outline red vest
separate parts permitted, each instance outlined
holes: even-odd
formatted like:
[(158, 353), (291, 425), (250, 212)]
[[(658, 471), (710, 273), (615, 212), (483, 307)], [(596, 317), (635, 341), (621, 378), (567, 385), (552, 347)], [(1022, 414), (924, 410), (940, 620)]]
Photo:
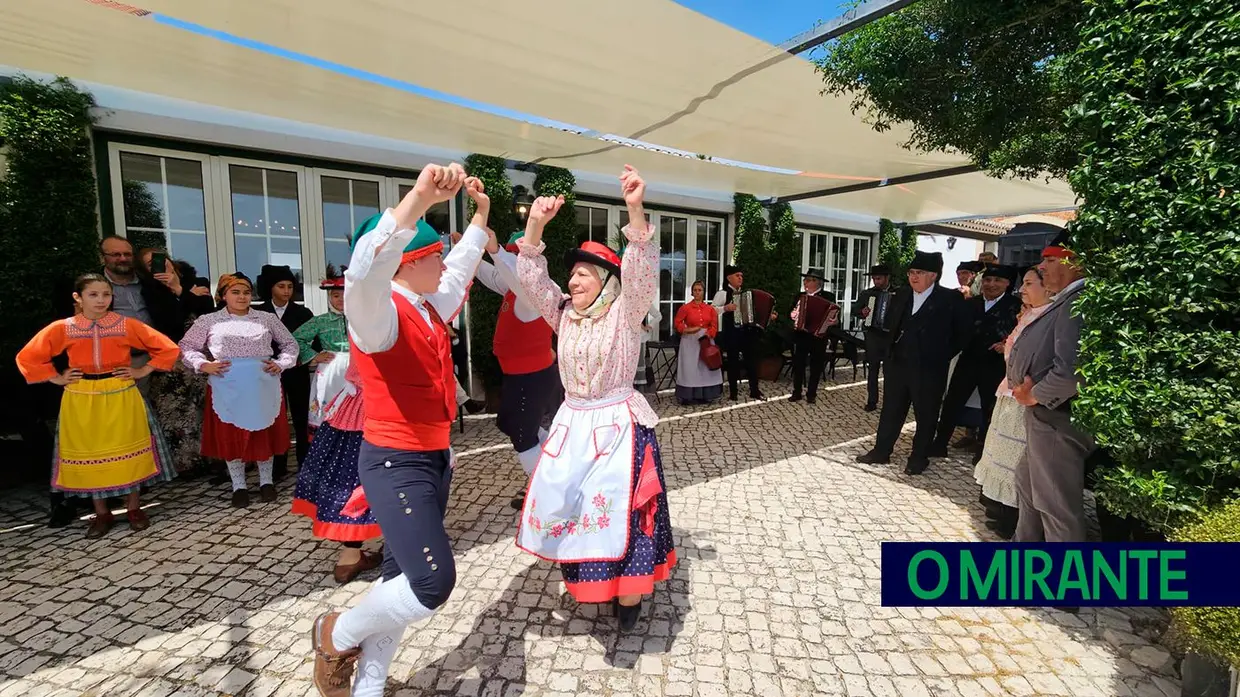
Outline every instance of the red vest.
[(516, 295), (510, 291), (504, 297), (503, 303), (497, 322), (493, 343), (493, 352), (500, 364), (503, 373), (509, 375), (529, 374), (548, 368), (556, 359), (552, 344), (552, 331), (550, 326), (541, 316), (530, 322), (523, 322), (515, 315)]
[(364, 396), (364, 438), (374, 445), (395, 449), (419, 451), (443, 450), (449, 447), (451, 425), (457, 414), (455, 382), (450, 340), (444, 323), (429, 302), (425, 306), (432, 320), (429, 325), (412, 303), (399, 293), (393, 292), (392, 296), (397, 312), (398, 331), (396, 343), (387, 351), (371, 354), (359, 351), (350, 338), (352, 361), (360, 375)]

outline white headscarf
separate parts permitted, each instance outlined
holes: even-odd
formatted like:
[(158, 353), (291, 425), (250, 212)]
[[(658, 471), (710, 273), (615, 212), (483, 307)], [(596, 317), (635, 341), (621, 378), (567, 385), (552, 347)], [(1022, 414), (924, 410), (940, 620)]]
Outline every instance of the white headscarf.
[(595, 271), (595, 273), (600, 280), (604, 279), (602, 290), (589, 307), (584, 312), (579, 312), (569, 303), (568, 312), (571, 319), (578, 320), (589, 318), (593, 319), (603, 316), (621, 293), (621, 284), (619, 276), (610, 270), (598, 265), (586, 264)]

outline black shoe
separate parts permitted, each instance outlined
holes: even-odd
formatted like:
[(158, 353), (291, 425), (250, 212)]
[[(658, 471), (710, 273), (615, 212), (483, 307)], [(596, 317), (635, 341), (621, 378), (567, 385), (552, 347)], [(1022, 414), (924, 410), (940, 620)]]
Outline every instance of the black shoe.
[(855, 458), (855, 462), (866, 464), (890, 464), (890, 455), (880, 455), (876, 450), (872, 450)]
[(979, 440), (971, 435), (966, 435), (950, 445), (951, 447), (957, 449), (968, 449), (980, 445)]
[(525, 497), (525, 492), (523, 491), (519, 496), (515, 497), (510, 501), (510, 505), (513, 509), (518, 511), (522, 509)]
[(637, 623), (640, 617), (642, 608), (642, 602), (632, 606), (619, 605), (618, 599), (615, 604), (619, 627), (623, 631), (629, 631), (633, 629)]
[(811, 405), (816, 403), (816, 395), (807, 395), (806, 399), (806, 403)]
[(232, 495), (231, 503), (234, 508), (245, 508), (249, 506), (250, 502), (248, 491), (244, 489), (239, 490), (235, 490)]
[(764, 401), (765, 399), (764, 395), (759, 392), (750, 392), (750, 398), (754, 400), (760, 401)]
[(872, 412), (877, 410), (877, 404), (866, 404), (864, 408), (864, 412)]
[(1015, 532), (1015, 525), (1001, 520), (987, 520), (986, 527), (990, 530), (1006, 540), (1011, 540)]
[(789, 402), (799, 402), (803, 399), (800, 393), (793, 393), (789, 398)]
[(949, 457), (948, 449), (944, 446), (933, 446), (927, 451), (926, 456), (932, 458), (944, 458)]
[(275, 502), (277, 499), (277, 492), (273, 484), (267, 484), (260, 487), (260, 498), (262, 502), (267, 503)]
[(731, 392), (729, 398), (729, 400), (734, 402), (738, 401), (739, 397), (737, 392)]
[(975, 453), (971, 460), (971, 464), (975, 466), (981, 461), (983, 454), (980, 450)]
[(906, 465), (904, 472), (907, 475), (919, 475), (927, 469), (930, 463), (927, 458), (920, 458), (910, 457)]
[(486, 409), (486, 404), (484, 402), (472, 399), (468, 399), (463, 405), (465, 410), (468, 414), (473, 415), (481, 412)]
[(76, 505), (68, 501), (64, 501), (52, 507), (47, 527), (52, 528), (61, 528), (66, 527), (72, 523), (77, 516)]

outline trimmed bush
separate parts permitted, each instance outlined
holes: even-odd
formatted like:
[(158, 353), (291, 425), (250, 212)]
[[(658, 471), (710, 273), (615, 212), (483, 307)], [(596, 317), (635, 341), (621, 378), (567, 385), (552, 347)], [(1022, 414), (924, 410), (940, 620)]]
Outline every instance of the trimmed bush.
[(0, 89), (0, 140), (8, 145), (7, 174), (0, 182), (0, 228), (5, 254), (0, 257), (0, 274), (6, 281), (7, 289), (0, 301), (0, 370), (19, 381), (13, 359), (17, 351), (41, 328), (55, 319), (53, 293), (58, 281), (99, 268), (97, 198), (89, 136), (94, 100), (63, 77), (46, 84), (21, 76)]
[(1080, 47), (1069, 63), (1073, 79), (1082, 88), (1082, 100), (1069, 114), (1071, 129), (1083, 135), (1082, 160), (1071, 176), (1072, 187), (1085, 201), (1073, 226), (1073, 240), (1090, 279), (1077, 307), (1083, 318), (1079, 370), (1084, 382), (1073, 415), (1115, 457), (1115, 464), (1098, 469), (1094, 490), (1110, 510), (1144, 520), (1157, 530), (1172, 530), (1217, 505), (1240, 486), (1240, 342), (1236, 342), (1240, 301), (1240, 131), (1235, 87), (1240, 81), (1240, 11), (1233, 0), (1087, 0)]
[[(1177, 629), (1189, 648), (1198, 653), (1235, 666), (1240, 666), (1240, 608), (1219, 608), (1184, 607), (1171, 609)], [(1177, 542), (1221, 542), (1240, 543), (1240, 499), (1236, 499), (1206, 514), (1199, 522), (1177, 531), (1173, 536)]]
[(536, 170), (534, 190), (536, 196), (564, 196), (565, 203), (556, 216), (545, 227), (543, 237), (546, 248), (545, 253), (551, 278), (565, 289), (569, 270), (564, 267), (563, 259), (566, 252), (577, 245), (577, 235), (575, 205), (575, 178), (569, 170), (557, 167), (539, 165)]
[(766, 355), (776, 354), (782, 350), (782, 340), (775, 337), (790, 331), (790, 321), (785, 310), (800, 288), (800, 270), (801, 244), (795, 228), (795, 219), (789, 204), (777, 204), (771, 207), (770, 214), (771, 224), (768, 228), (761, 204), (750, 194), (735, 194), (736, 241), (734, 254), (735, 262), (745, 273), (745, 288), (765, 290), (775, 296), (775, 308), (780, 317), (768, 326), (766, 346), (762, 349)]

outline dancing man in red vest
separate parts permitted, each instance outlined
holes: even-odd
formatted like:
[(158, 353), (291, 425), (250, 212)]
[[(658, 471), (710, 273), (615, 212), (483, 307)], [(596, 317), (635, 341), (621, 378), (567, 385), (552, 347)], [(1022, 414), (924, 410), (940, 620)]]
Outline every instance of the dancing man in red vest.
[[(517, 280), (516, 271), (517, 242), (525, 233), (521, 231), (513, 234), (502, 249), (494, 242), (487, 249), (495, 263), (481, 262), (477, 271), (477, 279), (485, 286), (503, 297), (493, 341), (493, 350), (503, 373), (502, 396), (496, 424), (498, 429), (509, 437), (527, 478), (532, 475), (547, 434), (542, 425), (544, 417), (554, 416), (562, 400), (562, 389), (552, 341), (552, 331)], [(511, 500), (512, 507), (519, 510), (524, 500), (524, 494)]]
[[(490, 203), (480, 182), (455, 163), (447, 167), (428, 165), (421, 173), (413, 190), (394, 208), (363, 222), (354, 235), (352, 260), (346, 275), (345, 300), (352, 356), (363, 385), (365, 418), (358, 465), (364, 496), (385, 537), (382, 580), (350, 611), (320, 615), (311, 632), (315, 656), (314, 683), (323, 697), (382, 695), (388, 669), (406, 625), (428, 618), (447, 600), (457, 580), (453, 554), (443, 523), (453, 468), (449, 438), (457, 407), (451, 345), (446, 326), (459, 311), (488, 239), (486, 225)], [(421, 219), (431, 205), (452, 199), (463, 185), (478, 207), (469, 228), (445, 259), (439, 235)], [(356, 666), (358, 678), (349, 687)]]

